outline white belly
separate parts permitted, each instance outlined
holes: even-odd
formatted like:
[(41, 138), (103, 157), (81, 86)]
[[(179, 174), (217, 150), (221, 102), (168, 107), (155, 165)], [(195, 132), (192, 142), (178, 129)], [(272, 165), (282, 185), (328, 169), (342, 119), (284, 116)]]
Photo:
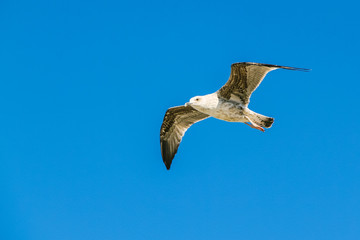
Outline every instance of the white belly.
[(216, 106), (216, 108), (208, 109), (201, 111), (213, 117), (218, 119), (223, 120), (230, 122), (248, 122), (248, 121), (245, 117), (244, 113), (244, 109), (239, 105), (231, 102), (222, 102)]

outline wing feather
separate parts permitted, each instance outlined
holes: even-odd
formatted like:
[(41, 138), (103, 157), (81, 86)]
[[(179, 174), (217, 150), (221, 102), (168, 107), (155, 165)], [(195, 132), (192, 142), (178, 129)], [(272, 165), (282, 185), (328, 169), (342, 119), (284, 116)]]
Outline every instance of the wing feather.
[(242, 62), (238, 63), (231, 64), (231, 71), (229, 79), (225, 85), (218, 90), (218, 96), (225, 99), (235, 101), (241, 103), (245, 106), (249, 105), (251, 95), (256, 89), (260, 84), (268, 72), (280, 68), (289, 70), (308, 71), (310, 69), (298, 68), (267, 64), (247, 62)]
[(161, 127), (160, 134), (160, 139), (161, 151), (162, 157), (167, 169), (169, 170), (173, 159), (177, 151), (183, 136), (188, 128), (192, 125), (197, 122), (205, 119), (209, 117), (209, 115), (200, 112), (196, 110), (190, 106), (176, 106), (178, 107), (169, 108), (166, 113)]

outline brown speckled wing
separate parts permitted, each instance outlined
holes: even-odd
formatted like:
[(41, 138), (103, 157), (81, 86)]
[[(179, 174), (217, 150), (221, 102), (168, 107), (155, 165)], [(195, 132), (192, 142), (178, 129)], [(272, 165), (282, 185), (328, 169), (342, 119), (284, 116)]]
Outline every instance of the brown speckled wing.
[(168, 171), (179, 146), (183, 136), (188, 128), (193, 124), (209, 117), (209, 115), (200, 112), (189, 106), (179, 106), (177, 107), (169, 108), (166, 113), (161, 127), (160, 134), (160, 139), (161, 151), (162, 157)]
[(231, 64), (231, 71), (229, 79), (225, 85), (220, 89), (218, 91), (218, 96), (227, 100), (235, 101), (241, 103), (246, 106), (249, 104), (251, 95), (260, 84), (268, 72), (280, 68), (290, 70), (309, 71), (309, 69), (281, 66), (268, 64), (245, 62), (238, 63)]

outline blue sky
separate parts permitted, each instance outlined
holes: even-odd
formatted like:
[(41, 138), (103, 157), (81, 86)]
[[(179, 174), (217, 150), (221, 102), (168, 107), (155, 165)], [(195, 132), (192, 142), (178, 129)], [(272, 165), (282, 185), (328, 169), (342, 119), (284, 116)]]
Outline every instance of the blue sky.
[[(359, 4), (354, 1), (331, 2), (245, 1), (5, 1), (0, 2), (0, 80), (0, 162), (0, 238), (13, 240), (132, 239), (245, 239), (249, 240), (360, 239), (360, 179), (359, 108), (360, 82), (358, 78), (359, 58)], [(169, 172), (162, 163), (159, 142), (160, 127), (166, 108), (186, 103), (193, 96), (214, 92), (224, 84), (229, 76), (231, 63), (249, 61), (308, 68), (313, 69), (309, 73), (281, 70), (271, 72), (254, 94), (249, 107), (256, 112), (276, 118), (273, 127), (264, 133), (240, 124), (209, 119), (192, 126), (185, 136)]]

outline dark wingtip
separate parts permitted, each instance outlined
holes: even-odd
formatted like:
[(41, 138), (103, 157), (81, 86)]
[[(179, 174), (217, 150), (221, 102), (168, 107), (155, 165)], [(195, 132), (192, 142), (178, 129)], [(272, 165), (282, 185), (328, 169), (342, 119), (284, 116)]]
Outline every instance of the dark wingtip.
[(170, 170), (171, 162), (172, 164), (172, 158), (171, 160), (165, 159), (163, 159), (163, 161), (165, 165), (167, 170)]
[(311, 69), (301, 68), (289, 67), (285, 67), (287, 68), (283, 68), (286, 69), (293, 70), (307, 72), (311, 71)]
[[(311, 71), (311, 69), (301, 68), (293, 67), (285, 66), (273, 65), (275, 67), (281, 68), (284, 69), (291, 70), (300, 71), (307, 72)], [(268, 65), (270, 68), (272, 65), (268, 64), (264, 64), (264, 65)]]
[(166, 164), (165, 162), (166, 169), (169, 170), (170, 170), (170, 164)]
[(170, 147), (168, 142), (166, 141), (160, 141), (161, 148), (161, 152), (164, 164), (165, 164), (167, 170), (170, 170), (170, 167), (175, 154), (173, 155), (171, 155), (169, 149)]
[(167, 170), (170, 170), (171, 165), (172, 161), (172, 158), (171, 160), (167, 159), (164, 159), (163, 161), (165, 165)]

